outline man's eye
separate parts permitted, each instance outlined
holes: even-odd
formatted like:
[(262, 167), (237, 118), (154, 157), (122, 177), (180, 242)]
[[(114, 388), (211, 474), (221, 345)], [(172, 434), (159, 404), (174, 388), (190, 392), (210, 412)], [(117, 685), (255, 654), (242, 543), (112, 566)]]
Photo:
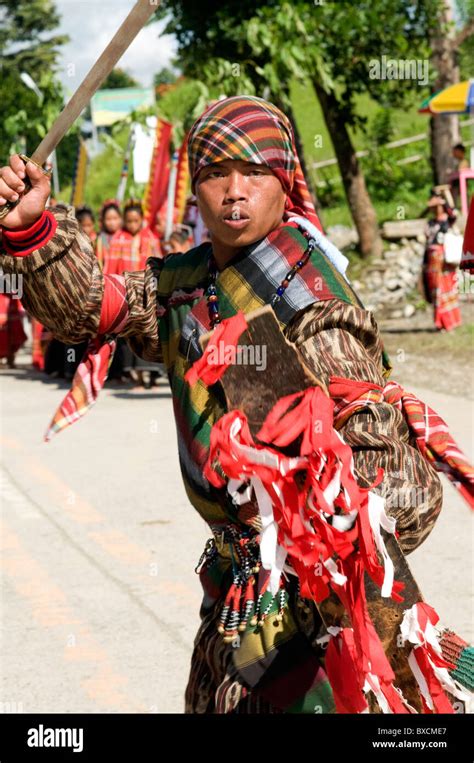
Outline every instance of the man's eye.
[(262, 175), (266, 174), (263, 170), (257, 169), (252, 169), (254, 170), (250, 170), (249, 174), (254, 175)]
[(216, 170), (215, 170), (207, 173), (206, 177), (219, 177), (223, 175), (222, 171)]

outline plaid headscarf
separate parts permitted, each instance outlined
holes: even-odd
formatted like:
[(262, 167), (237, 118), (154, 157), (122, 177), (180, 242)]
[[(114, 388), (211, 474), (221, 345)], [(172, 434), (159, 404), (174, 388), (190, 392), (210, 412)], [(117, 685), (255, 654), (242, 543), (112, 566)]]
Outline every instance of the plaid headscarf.
[(269, 166), (278, 178), (287, 196), (285, 219), (292, 214), (304, 215), (322, 231), (322, 227), (310, 196), (296, 149), (293, 129), (290, 120), (277, 107), (265, 100), (254, 96), (236, 96), (220, 100), (209, 107), (194, 123), (188, 135), (188, 153), (192, 190), (194, 194), (196, 180), (202, 168), (210, 164), (228, 159), (245, 161)]

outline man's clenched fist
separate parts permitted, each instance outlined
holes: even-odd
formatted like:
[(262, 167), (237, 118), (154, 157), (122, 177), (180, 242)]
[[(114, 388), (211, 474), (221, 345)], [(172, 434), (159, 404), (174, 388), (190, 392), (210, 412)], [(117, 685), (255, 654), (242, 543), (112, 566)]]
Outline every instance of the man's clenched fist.
[(10, 156), (9, 166), (0, 167), (0, 210), (7, 201), (16, 201), (25, 189), (24, 180), (26, 172), (31, 182), (31, 188), (28, 193), (21, 197), (20, 202), (4, 217), (0, 220), (0, 224), (6, 228), (14, 228), (30, 226), (41, 216), (50, 193), (50, 178), (46, 175), (33, 163), (29, 161), (26, 166), (18, 154)]

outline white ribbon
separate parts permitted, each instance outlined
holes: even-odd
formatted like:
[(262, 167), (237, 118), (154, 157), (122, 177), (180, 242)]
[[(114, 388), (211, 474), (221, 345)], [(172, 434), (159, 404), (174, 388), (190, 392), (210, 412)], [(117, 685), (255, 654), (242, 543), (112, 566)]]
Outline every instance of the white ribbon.
[[(363, 689), (366, 694), (369, 690), (373, 691), (377, 699), (379, 705), (383, 713), (393, 714), (393, 710), (391, 709), (387, 699), (383, 693), (380, 685), (379, 678), (375, 675), (371, 673), (368, 673), (366, 679)], [(392, 682), (391, 686), (397, 693), (401, 701), (409, 711), (411, 714), (418, 714), (416, 709), (408, 703), (400, 689), (398, 689)]]
[(337, 566), (334, 560), (329, 558), (322, 562), (326, 568), (330, 573), (331, 577), (335, 584), (340, 586), (344, 585), (347, 581), (347, 577), (338, 571)]
[[(256, 499), (262, 527), (260, 543), (260, 552), (263, 569), (270, 570), (270, 575), (268, 589), (274, 597), (277, 594), (280, 586), (280, 581), (287, 555), (287, 550), (278, 543), (278, 525), (274, 518), (272, 499), (257, 475), (248, 476), (249, 484), (243, 494), (237, 492), (244, 481), (228, 480), (228, 490), (235, 502), (239, 505), (250, 499), (252, 487), (255, 492)], [(246, 456), (253, 464), (263, 464), (277, 469), (284, 474), (293, 467), (308, 463), (306, 458), (282, 458), (266, 449), (256, 449), (238, 442), (237, 437), (242, 428), (242, 419), (236, 418), (232, 424), (229, 435), (235, 450)]]
[(378, 703), (381, 709), (384, 714), (392, 714), (393, 712), (386, 698), (381, 689), (379, 680), (377, 676), (368, 672), (363, 688), (363, 690), (366, 694), (369, 690), (372, 690), (376, 697)]
[(325, 500), (330, 506), (334, 507), (334, 502), (340, 492), (341, 486), (341, 474), (343, 465), (340, 460), (336, 465), (335, 473), (326, 487), (323, 492), (323, 496)]
[(274, 595), (278, 593), (282, 569), (288, 552), (278, 544), (278, 526), (274, 518), (272, 502), (270, 496), (258, 476), (250, 478), (254, 488), (260, 515), (262, 527), (260, 546), (261, 558), (263, 568), (270, 571), (270, 576), (268, 590)]
[(392, 560), (387, 551), (381, 532), (381, 527), (391, 534), (395, 533), (396, 519), (388, 517), (385, 511), (385, 502), (384, 498), (373, 491), (369, 491), (368, 496), (368, 510), (369, 520), (377, 549), (383, 557), (384, 567), (384, 578), (381, 590), (381, 597), (390, 597), (392, 591), (394, 579), (394, 566)]

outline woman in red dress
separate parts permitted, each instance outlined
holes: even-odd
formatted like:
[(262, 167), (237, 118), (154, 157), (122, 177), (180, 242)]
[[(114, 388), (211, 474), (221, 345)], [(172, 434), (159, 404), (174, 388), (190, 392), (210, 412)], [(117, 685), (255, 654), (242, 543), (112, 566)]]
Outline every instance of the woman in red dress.
[(125, 271), (135, 271), (144, 269), (147, 258), (151, 256), (162, 257), (161, 250), (158, 237), (148, 227), (144, 227), (143, 207), (140, 201), (136, 199), (131, 199), (124, 205), (123, 222), (123, 227), (115, 233), (111, 240), (109, 251), (104, 257), (103, 270), (105, 274), (121, 274)]
[(15, 354), (25, 342), (27, 337), (23, 328), (23, 320), (25, 312), (18, 298), (9, 293), (0, 293), (0, 359), (6, 358), (8, 367), (15, 368)]
[(100, 230), (95, 243), (96, 255), (102, 268), (104, 261), (109, 255), (110, 246), (113, 235), (122, 229), (122, 217), (119, 202), (114, 199), (107, 199), (102, 205), (99, 213), (100, 225)]
[[(138, 199), (130, 199), (125, 204), (123, 214), (123, 227), (112, 236), (108, 251), (104, 251), (103, 264), (103, 273), (108, 274), (116, 274), (120, 275), (125, 271), (135, 271), (144, 269), (146, 261), (150, 256), (163, 257), (158, 237), (148, 227), (144, 227), (144, 218), (142, 204)], [(143, 360), (133, 353), (124, 339), (119, 338), (113, 363), (120, 365), (120, 374), (122, 369), (130, 374), (131, 378), (141, 387), (150, 388), (164, 372), (163, 368), (160, 364)], [(112, 365), (109, 374), (109, 379), (116, 373), (116, 366)]]
[(433, 305), (435, 326), (437, 330), (451, 330), (461, 325), (462, 321), (459, 303), (458, 284), (456, 276), (457, 266), (445, 262), (444, 249), (444, 236), (455, 222), (456, 214), (443, 197), (434, 195), (428, 203), (428, 207), (432, 210), (433, 216), (429, 221), (427, 227), (427, 238), (423, 266), (423, 281), (426, 300)]

